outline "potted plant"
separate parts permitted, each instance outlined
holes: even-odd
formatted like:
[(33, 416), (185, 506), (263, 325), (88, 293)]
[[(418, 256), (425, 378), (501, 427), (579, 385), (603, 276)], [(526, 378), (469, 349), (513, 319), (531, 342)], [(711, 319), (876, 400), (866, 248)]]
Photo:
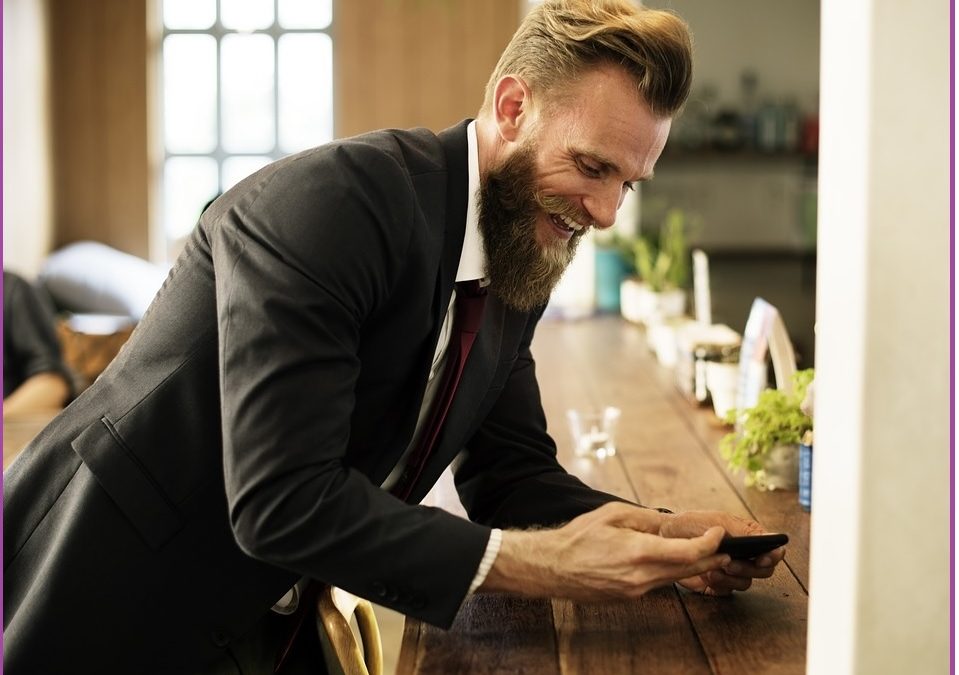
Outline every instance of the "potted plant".
[(689, 276), (689, 255), (686, 237), (686, 217), (681, 209), (671, 209), (667, 213), (657, 240), (641, 235), (633, 241), (631, 249), (632, 258), (631, 262), (639, 277), (624, 280), (621, 289), (621, 308), (623, 316), (628, 320), (646, 324), (682, 316), (685, 310), (686, 294), (684, 289)]
[(774, 489), (795, 489), (798, 482), (798, 445), (806, 432), (812, 429), (812, 420), (801, 408), (808, 387), (814, 376), (814, 368), (795, 372), (793, 379), (794, 386), (792, 392), (769, 388), (761, 393), (755, 406), (744, 410), (729, 410), (725, 421), (737, 424), (736, 431), (726, 435), (720, 443), (720, 454), (728, 463), (729, 469), (746, 471), (745, 482), (747, 486), (754, 486), (761, 490)]

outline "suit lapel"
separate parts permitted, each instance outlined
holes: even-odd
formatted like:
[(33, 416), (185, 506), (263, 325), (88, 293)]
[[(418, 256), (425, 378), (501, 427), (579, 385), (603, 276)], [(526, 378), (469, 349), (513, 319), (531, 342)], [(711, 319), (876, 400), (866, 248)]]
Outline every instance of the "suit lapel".
[(438, 299), (434, 317), (438, 319), (434, 337), (437, 338), (442, 319), (448, 308), (463, 246), (468, 199), (468, 147), (466, 133), (469, 120), (464, 121), (439, 133), (438, 138), (445, 154), (447, 171), (446, 211), (443, 218), (443, 251), (437, 279)]
[[(432, 311), (433, 327), (430, 337), (429, 344), (435, 347), (450, 302), (465, 236), (465, 224), (467, 209), (468, 173), (468, 149), (466, 128), (470, 120), (464, 121), (437, 134), (444, 154), (447, 178), (445, 209), (439, 216), (440, 221), (433, 230), (434, 236), (441, 237), (441, 259), (438, 267)], [(425, 391), (429, 362), (421, 382)]]

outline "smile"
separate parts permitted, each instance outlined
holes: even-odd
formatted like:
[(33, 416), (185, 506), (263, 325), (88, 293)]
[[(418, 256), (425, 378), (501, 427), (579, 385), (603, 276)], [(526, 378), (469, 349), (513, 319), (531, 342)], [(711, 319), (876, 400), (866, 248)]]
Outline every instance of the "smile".
[(578, 222), (567, 216), (563, 216), (556, 214), (550, 214), (549, 219), (551, 223), (561, 236), (568, 239), (574, 234), (583, 230), (584, 226)]

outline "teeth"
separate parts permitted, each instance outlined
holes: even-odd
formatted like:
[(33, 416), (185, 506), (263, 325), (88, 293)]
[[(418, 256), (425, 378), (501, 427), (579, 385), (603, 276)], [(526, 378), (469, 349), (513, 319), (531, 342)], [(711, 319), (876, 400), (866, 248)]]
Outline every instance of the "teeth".
[(583, 227), (582, 225), (567, 216), (562, 216), (561, 219), (564, 224), (570, 229), (577, 231), (581, 230)]

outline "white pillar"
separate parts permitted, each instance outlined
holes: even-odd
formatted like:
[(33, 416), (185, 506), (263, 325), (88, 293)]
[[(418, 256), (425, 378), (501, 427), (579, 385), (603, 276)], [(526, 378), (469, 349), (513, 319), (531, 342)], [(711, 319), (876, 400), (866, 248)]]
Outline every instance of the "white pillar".
[(891, 0), (840, 0), (821, 3), (821, 132), (817, 306), (817, 398), (811, 551), (808, 673), (944, 673), (949, 666), (949, 489), (949, 327), (949, 104), (949, 2), (902, 3)]

